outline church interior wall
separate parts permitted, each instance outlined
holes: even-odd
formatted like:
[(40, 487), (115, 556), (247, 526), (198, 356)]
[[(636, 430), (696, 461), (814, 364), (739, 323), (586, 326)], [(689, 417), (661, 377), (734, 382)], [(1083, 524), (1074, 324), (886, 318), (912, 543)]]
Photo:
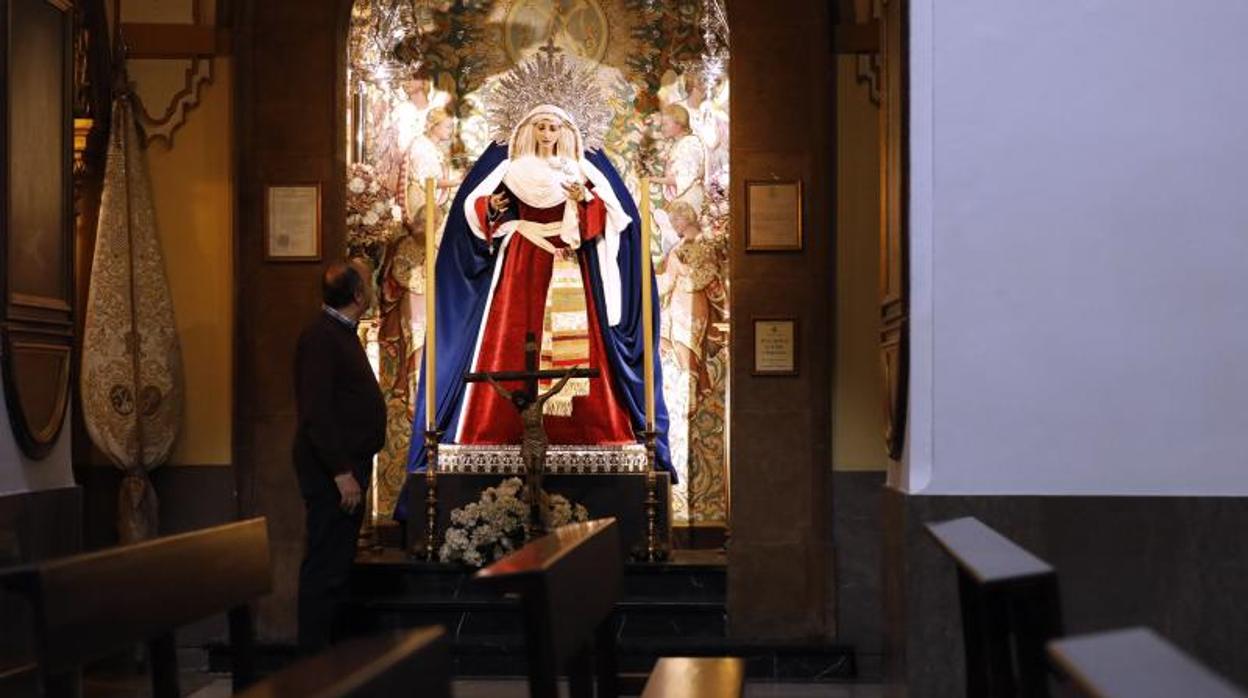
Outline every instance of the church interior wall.
[[(82, 492), (75, 483), (71, 462), (71, 438), (68, 413), (57, 441), (48, 455), (38, 460), (27, 457), (22, 451), (10, 427), (7, 398), (0, 394), (0, 566), (35, 562), (79, 552), (82, 544)], [(0, 618), (4, 619), (5, 632), (0, 634), (0, 673), (27, 664), (33, 656), (33, 614), (28, 604), (14, 595), (0, 592)]]
[[(835, 178), (835, 69), (830, 39), (831, 19), (827, 3), (805, 2), (787, 6), (783, 13), (758, 3), (734, 2), (728, 8), (733, 40), (732, 82), (734, 86), (731, 126), (733, 187), (732, 336), (733, 364), (731, 406), (731, 539), (728, 551), (728, 609), (731, 634), (759, 638), (795, 638), (829, 636), (835, 632), (835, 618), (828, 605), (834, 593), (833, 575), (824, 563), (833, 556), (829, 502), (832, 464), (831, 363), (834, 330)], [(804, 248), (798, 253), (753, 253), (745, 251), (744, 181), (774, 178), (802, 180), (804, 192)], [(752, 317), (794, 317), (798, 322), (797, 377), (752, 376)]]
[(835, 369), (833, 376), (833, 467), (831, 487), (832, 529), (836, 555), (827, 561), (836, 584), (828, 612), (836, 618), (836, 639), (854, 646), (857, 669), (861, 678), (881, 676), (884, 644), (881, 597), (881, 498), (886, 466), (883, 432), (883, 393), (878, 342), (879, 316), (879, 262), (880, 188), (879, 107), (872, 101), (870, 71), (862, 71), (859, 56), (844, 56), (838, 59), (837, 110), (836, 332)]
[[(1248, 205), (1239, 194), (1248, 94), (1231, 88), (1248, 53), (1238, 34), (1248, 15), (1242, 3), (1220, 0), (1191, 8), (1125, 1), (1078, 8), (1037, 3), (1023, 8), (983, 0), (956, 4), (914, 2), (912, 73), (912, 247), (914, 334), (910, 490), (937, 493), (1248, 495), (1248, 472), (1241, 467), (1248, 405), (1248, 374), (1235, 369), (1248, 351), (1248, 335), (1242, 331)], [(1157, 36), (1168, 36), (1166, 51), (1157, 50)]]
[(172, 148), (153, 143), (148, 150), (154, 200), (183, 358), (186, 398), (181, 431), (169, 464), (179, 466), (218, 466), (231, 464), (231, 429), (233, 322), (233, 193), (231, 119), (232, 97), (230, 58), (215, 57), (212, 83), (203, 86), (199, 104), (176, 135)]
[(234, 452), (242, 514), (268, 516), (275, 591), (258, 604), (257, 631), (264, 642), (293, 642), (295, 627), (295, 587), (303, 546), (303, 505), (291, 462), (290, 449), (295, 429), (291, 358), (300, 329), (319, 309), (321, 265), (314, 263), (264, 263), (262, 195), (264, 182), (325, 182), (321, 189), (322, 247), (328, 259), (334, 250), (345, 250), (345, 131), (340, 116), (345, 113), (345, 75), (334, 61), (343, 55), (350, 1), (311, 3), (300, 0), (265, 0), (239, 4), (234, 46), (237, 174), (236, 285), (239, 300), (235, 322)]
[(871, 87), (859, 81), (859, 60), (857, 56), (838, 57), (837, 153), (835, 370), (833, 384), (833, 466), (836, 471), (881, 471), (887, 467), (882, 430), (884, 396), (879, 353), (879, 262), (880, 188), (879, 109), (871, 100)]
[(70, 435), (68, 429), (62, 429), (61, 435), (50, 453), (43, 459), (31, 459), (24, 454), (10, 428), (7, 400), (0, 395), (0, 492), (0, 496), (70, 487), (74, 485), (70, 454)]
[(81, 493), (75, 482), (71, 462), (71, 435), (68, 427), (69, 415), (56, 443), (48, 455), (38, 460), (30, 458), (23, 453), (9, 425), (7, 399), (0, 394), (0, 565), (39, 560), (78, 551), (81, 539)]
[(1236, 532), (1248, 524), (1248, 476), (1242, 467), (1248, 384), (1239, 366), (1248, 346), (1242, 323), (1247, 208), (1236, 190), (1246, 148), (1242, 127), (1248, 104), (1233, 70), (1248, 57), (1238, 36), (1248, 16), (1240, 3), (1219, 0), (1181, 9), (1158, 3), (1112, 2), (1094, 6), (1004, 5), (987, 0), (952, 4), (918, 0), (910, 3), (910, 117), (911, 394), (906, 458), (882, 498), (886, 672), (898, 694), (940, 698), (964, 694), (954, 568), (922, 528), (928, 522), (973, 515), (1057, 567), (1068, 634), (1145, 624), (1234, 682), (1248, 681), (1248, 646), (1237, 639), (1248, 621), (1237, 599), (1246, 552)]
[[(171, 534), (231, 520), (238, 512), (232, 452), (233, 414), (234, 286), (233, 63), (228, 55), (211, 56), (211, 78), (192, 93), (181, 124), (169, 139), (152, 138), (145, 148), (154, 206), (182, 356), (185, 397), (181, 426), (169, 461), (150, 475), (160, 506), (160, 532)], [(116, 544), (116, 494), (121, 475), (98, 451), (81, 448), (75, 474), (83, 489), (84, 546), (95, 548)], [(148, 111), (160, 113), (158, 98), (172, 99), (180, 84), (167, 82), (171, 71), (181, 76), (186, 66), (174, 60), (140, 59), (128, 61), (129, 76), (141, 98), (148, 99)], [(215, 1), (200, 4), (203, 22), (215, 19)]]

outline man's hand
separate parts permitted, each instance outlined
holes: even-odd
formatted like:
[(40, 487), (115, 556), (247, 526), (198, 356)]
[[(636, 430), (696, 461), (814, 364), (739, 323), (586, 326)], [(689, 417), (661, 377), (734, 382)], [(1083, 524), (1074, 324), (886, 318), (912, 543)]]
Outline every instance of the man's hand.
[(351, 513), (361, 504), (362, 498), (362, 491), (359, 484), (352, 473), (346, 472), (335, 476), (334, 480), (340, 493), (340, 507), (344, 512)]

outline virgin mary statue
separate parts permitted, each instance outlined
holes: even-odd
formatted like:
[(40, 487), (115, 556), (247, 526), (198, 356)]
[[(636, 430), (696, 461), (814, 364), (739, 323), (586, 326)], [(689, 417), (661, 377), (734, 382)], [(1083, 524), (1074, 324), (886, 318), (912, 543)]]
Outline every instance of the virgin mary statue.
[[(572, 380), (543, 409), (550, 444), (605, 445), (636, 443), (645, 421), (641, 273), (654, 274), (648, 262), (642, 270), (638, 212), (632, 197), (600, 147), (610, 117), (591, 74), (560, 55), (538, 54), (503, 77), (491, 95), (489, 116), (496, 137), (467, 174), (452, 203), (436, 262), (437, 422), (445, 444), (519, 444), (522, 426), (515, 408), (488, 385), (464, 382), (464, 373), (523, 370), (526, 334), (532, 333), (539, 343), (542, 370), (579, 366), (598, 368), (598, 377)], [(659, 434), (656, 467), (671, 471), (665, 407), (659, 396), (654, 420)], [(424, 432), (426, 379), (422, 363), (413, 433)], [(422, 471), (427, 464), (423, 439), (414, 437), (409, 457), (409, 472)], [(658, 309), (657, 291), (652, 291), (651, 307)], [(653, 336), (658, 337), (659, 319), (655, 312)], [(502, 384), (509, 389), (522, 388), (521, 383)], [(661, 387), (657, 360), (654, 381)]]

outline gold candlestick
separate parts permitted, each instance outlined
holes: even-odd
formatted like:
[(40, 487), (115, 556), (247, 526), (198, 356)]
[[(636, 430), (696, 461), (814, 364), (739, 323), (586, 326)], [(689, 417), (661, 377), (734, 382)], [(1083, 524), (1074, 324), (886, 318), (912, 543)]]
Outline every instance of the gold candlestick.
[(643, 433), (647, 456), (645, 507), (645, 549), (641, 558), (648, 562), (657, 562), (666, 558), (666, 552), (658, 539), (657, 518), (659, 501), (657, 495), (656, 457), (657, 433), (655, 429), (654, 340), (652, 293), (651, 229), (652, 225), (649, 178), (642, 178), (640, 183), (641, 243), (640, 255), (643, 335), (643, 361), (645, 396), (645, 429)]
[(437, 465), (440, 436), (437, 419), (436, 362), (436, 307), (435, 303), (436, 233), (435, 180), (427, 177), (425, 184), (425, 302), (426, 332), (424, 352), (426, 375), (425, 391), (426, 395), (426, 525), (424, 547), (425, 558), (431, 562), (437, 559), (438, 538), (437, 527)]
[(437, 404), (436, 395), (436, 343), (435, 339), (436, 325), (435, 290), (435, 241), (436, 235), (435, 182), (434, 178), (426, 178), (425, 183), (425, 307), (426, 332), (424, 350), (426, 374), (426, 425), (428, 430), (435, 430), (437, 426), (436, 413)]
[(641, 244), (641, 280), (643, 339), (644, 343), (643, 360), (645, 395), (645, 422), (647, 431), (653, 431), (655, 412), (653, 311), (651, 300), (651, 261), (650, 257), (651, 237), (651, 211), (649, 189), (649, 178), (643, 177), (640, 182)]

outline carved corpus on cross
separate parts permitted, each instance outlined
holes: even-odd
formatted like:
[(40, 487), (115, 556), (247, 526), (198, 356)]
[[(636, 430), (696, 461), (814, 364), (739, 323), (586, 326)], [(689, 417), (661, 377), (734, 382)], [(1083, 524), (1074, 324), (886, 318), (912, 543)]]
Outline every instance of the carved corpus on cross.
[[(593, 378), (599, 375), (599, 369), (570, 368), (563, 370), (539, 370), (537, 342), (534, 333), (528, 332), (525, 343), (525, 369), (520, 371), (465, 373), (465, 382), (487, 382), (501, 396), (512, 404), (520, 414), (523, 431), (520, 453), (524, 468), (525, 495), (530, 505), (528, 537), (534, 538), (544, 534), (549, 517), (547, 504), (543, 495), (542, 482), (548, 440), (544, 429), (543, 406), (548, 399), (558, 393), (571, 378)], [(500, 381), (524, 381), (524, 389), (510, 392), (501, 386)], [(538, 382), (544, 379), (560, 379), (549, 391), (539, 394)]]

